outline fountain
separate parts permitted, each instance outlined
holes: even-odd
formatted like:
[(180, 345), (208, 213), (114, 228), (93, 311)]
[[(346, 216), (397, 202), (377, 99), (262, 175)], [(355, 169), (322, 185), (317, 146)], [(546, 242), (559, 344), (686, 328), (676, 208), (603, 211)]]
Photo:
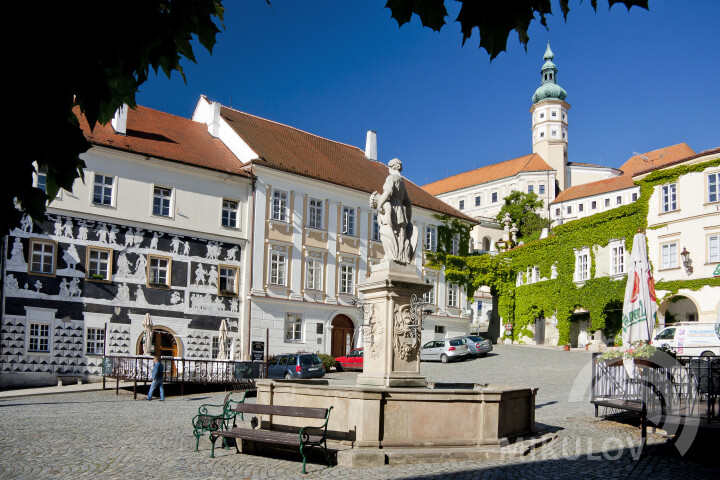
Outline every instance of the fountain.
[[(419, 300), (431, 287), (422, 281), (413, 263), (418, 237), (417, 229), (411, 222), (411, 206), (400, 172), (402, 168), (400, 161), (394, 158), (389, 164), (389, 172), (382, 194), (372, 193), (369, 206), (378, 209), (378, 220), (385, 257), (358, 289), (362, 296), (364, 359), (364, 369), (354, 385), (334, 385), (326, 380), (258, 380), (258, 403), (333, 408), (328, 427), (328, 438), (334, 438), (338, 464), (351, 466), (424, 462), (493, 457), (514, 437), (533, 433), (536, 389), (497, 385), (464, 383), (457, 384), (429, 383), (420, 373), (420, 353), (423, 302)], [(301, 425), (294, 418), (263, 417), (260, 427), (296, 431)]]

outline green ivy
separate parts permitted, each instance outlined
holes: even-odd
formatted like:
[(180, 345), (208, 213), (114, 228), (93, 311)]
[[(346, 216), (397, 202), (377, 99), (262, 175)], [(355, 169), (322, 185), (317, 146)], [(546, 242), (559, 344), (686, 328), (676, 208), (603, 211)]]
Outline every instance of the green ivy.
[[(634, 183), (640, 186), (640, 196), (634, 203), (560, 225), (554, 229), (554, 235), (502, 253), (497, 257), (509, 259), (510, 278), (496, 283), (495, 289), (499, 295), (499, 313), (505, 323), (513, 323), (512, 337), (515, 341), (524, 335), (531, 336), (530, 326), (536, 317), (556, 315), (560, 344), (568, 343), (572, 316), (577, 307), (581, 307), (589, 312), (590, 331), (608, 328), (606, 322), (612, 306), (623, 301), (626, 282), (626, 276), (618, 278), (603, 277), (595, 278), (595, 254), (598, 247), (606, 247), (612, 240), (625, 239), (626, 251), (631, 251), (632, 239), (637, 231), (646, 229), (649, 203), (655, 186), (675, 182), (681, 176), (720, 165), (720, 158), (711, 161), (656, 171)], [(575, 269), (575, 251), (586, 247), (590, 249), (591, 263), (591, 278), (580, 285), (574, 282), (573, 276)], [(682, 288), (696, 290), (706, 285), (720, 286), (720, 278), (684, 281), (661, 282), (656, 285), (657, 290), (669, 290), (668, 296), (674, 295)], [(557, 266), (558, 278), (528, 285), (514, 286), (517, 273), (539, 266), (541, 277), (550, 278), (553, 263)], [(617, 332), (605, 330), (608, 335)]]

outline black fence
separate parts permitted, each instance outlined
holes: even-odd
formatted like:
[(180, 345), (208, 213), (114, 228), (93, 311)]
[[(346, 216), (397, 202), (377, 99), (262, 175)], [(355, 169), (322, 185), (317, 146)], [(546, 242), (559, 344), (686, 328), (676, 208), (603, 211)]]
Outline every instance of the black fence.
[(613, 413), (618, 410), (640, 413), (641, 417), (643, 439), (647, 423), (661, 428), (667, 422), (680, 422), (689, 417), (698, 419), (708, 423), (720, 421), (720, 408), (717, 404), (720, 393), (720, 359), (713, 357), (673, 357), (663, 354), (650, 359), (634, 359), (629, 372), (625, 367), (622, 359), (598, 361), (598, 354), (593, 354), (592, 370), (591, 401), (595, 406), (595, 413), (598, 417), (600, 407), (605, 407), (607, 412)]
[[(235, 390), (250, 389), (255, 389), (255, 378), (265, 378), (265, 363), (214, 359), (210, 360), (164, 357), (160, 359), (164, 367), (164, 382), (180, 384), (182, 394), (185, 384), (214, 384), (223, 385)], [(115, 379), (117, 383), (118, 390), (120, 381), (132, 381), (136, 387), (138, 382), (151, 383), (154, 358), (145, 356), (104, 356), (103, 361), (103, 382), (108, 378)]]

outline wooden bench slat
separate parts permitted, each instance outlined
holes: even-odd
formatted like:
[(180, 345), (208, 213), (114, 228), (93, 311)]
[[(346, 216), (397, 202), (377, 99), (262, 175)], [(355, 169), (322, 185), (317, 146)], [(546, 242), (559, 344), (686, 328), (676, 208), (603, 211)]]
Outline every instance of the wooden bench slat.
[(328, 410), (324, 408), (298, 407), (294, 406), (268, 405), (264, 405), (243, 403), (237, 405), (234, 410), (238, 413), (245, 413), (265, 415), (270, 415), (326, 419)]
[[(235, 427), (227, 431), (221, 431), (215, 432), (216, 435), (230, 438), (234, 438), (271, 443), (277, 443), (287, 445), (300, 445), (299, 433), (259, 430)], [(309, 442), (318, 442), (323, 439), (323, 435), (309, 435)]]

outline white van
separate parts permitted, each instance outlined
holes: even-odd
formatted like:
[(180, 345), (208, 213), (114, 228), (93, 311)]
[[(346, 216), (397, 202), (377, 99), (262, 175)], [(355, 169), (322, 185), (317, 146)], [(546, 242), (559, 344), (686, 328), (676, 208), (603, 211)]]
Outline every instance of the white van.
[(720, 356), (720, 326), (710, 323), (684, 322), (686, 323), (669, 324), (660, 330), (654, 337), (650, 344), (656, 347), (666, 346), (682, 356)]

